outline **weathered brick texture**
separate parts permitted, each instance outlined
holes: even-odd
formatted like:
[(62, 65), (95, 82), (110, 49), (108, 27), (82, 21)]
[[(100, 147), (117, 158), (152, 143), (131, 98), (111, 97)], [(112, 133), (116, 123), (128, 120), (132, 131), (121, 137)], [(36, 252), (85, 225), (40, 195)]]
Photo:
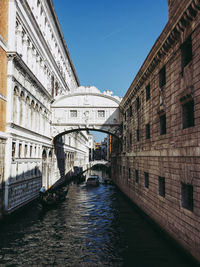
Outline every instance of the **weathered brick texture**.
[[(187, 0), (180, 8), (179, 1), (170, 1), (169, 9), (170, 18), (168, 23), (147, 57), (139, 72), (132, 83), (121, 104), (124, 113), (123, 128), (123, 151), (117, 156), (113, 154), (113, 177), (123, 192), (157, 223), (164, 229), (197, 259), (200, 261), (200, 146), (200, 51), (200, 14), (197, 5), (197, 1)], [(146, 100), (146, 88), (150, 83), (150, 99)], [(149, 186), (145, 186), (145, 172), (149, 174)], [(166, 126), (164, 121), (161, 127), (161, 117), (166, 114)], [(159, 177), (165, 178), (164, 188), (159, 181)], [(165, 65), (165, 78), (160, 72)], [(165, 190), (163, 197), (159, 190)], [(189, 43), (186, 54), (184, 48)], [(136, 103), (139, 97), (139, 109)], [(192, 45), (192, 55), (190, 51), (190, 45)], [(130, 116), (130, 106), (133, 110)], [(137, 135), (139, 129), (139, 140)]]

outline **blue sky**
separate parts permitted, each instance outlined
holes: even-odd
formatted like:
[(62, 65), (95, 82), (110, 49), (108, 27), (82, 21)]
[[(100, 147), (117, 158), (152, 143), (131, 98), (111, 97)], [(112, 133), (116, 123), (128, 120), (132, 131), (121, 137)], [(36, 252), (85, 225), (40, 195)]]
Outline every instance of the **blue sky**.
[(168, 9), (167, 0), (53, 0), (56, 11), (71, 57), (76, 69), (81, 85), (91, 85), (95, 86), (101, 91), (109, 89), (116, 95), (123, 97), (156, 40), (161, 33), (168, 20)]

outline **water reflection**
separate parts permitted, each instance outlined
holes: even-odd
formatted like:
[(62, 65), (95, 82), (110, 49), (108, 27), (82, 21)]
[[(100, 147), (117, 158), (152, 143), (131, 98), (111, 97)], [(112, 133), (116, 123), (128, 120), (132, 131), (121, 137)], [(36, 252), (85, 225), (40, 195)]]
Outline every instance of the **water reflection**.
[(41, 214), (35, 205), (27, 211), (12, 219), (9, 223), (1, 226), (0, 235), (0, 266), (76, 266), (128, 266), (141, 267), (146, 266), (161, 267), (189, 267), (196, 266), (182, 254), (164, 240), (138, 213), (134, 208), (113, 185), (105, 185), (101, 184), (97, 187), (87, 188), (84, 183), (80, 185), (72, 184), (68, 193), (66, 201), (62, 203), (56, 208)]

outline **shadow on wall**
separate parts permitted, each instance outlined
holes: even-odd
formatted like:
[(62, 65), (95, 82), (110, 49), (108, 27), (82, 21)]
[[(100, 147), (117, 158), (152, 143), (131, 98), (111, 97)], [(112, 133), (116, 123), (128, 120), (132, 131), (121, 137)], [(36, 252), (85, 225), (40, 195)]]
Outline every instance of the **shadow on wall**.
[(0, 198), (1, 196), (2, 204), (1, 215), (11, 213), (19, 208), (20, 208), (37, 198), (38, 198), (39, 194), (39, 191), (42, 185), (42, 174), (38, 166), (34, 168), (25, 172), (23, 171), (19, 174), (18, 175), (9, 177), (8, 182), (9, 183), (3, 182)]

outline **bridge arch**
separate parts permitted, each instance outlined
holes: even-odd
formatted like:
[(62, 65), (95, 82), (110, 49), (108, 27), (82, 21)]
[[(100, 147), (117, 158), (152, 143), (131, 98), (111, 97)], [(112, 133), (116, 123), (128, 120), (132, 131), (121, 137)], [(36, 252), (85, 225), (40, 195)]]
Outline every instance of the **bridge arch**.
[(67, 95), (57, 97), (51, 106), (52, 114), (52, 120), (51, 124), (52, 128), (52, 137), (55, 139), (65, 134), (77, 131), (88, 131), (88, 130), (104, 132), (115, 136), (119, 138), (121, 137), (121, 124), (122, 116), (121, 111), (119, 107), (121, 100), (119, 97), (112, 95), (112, 92), (106, 91), (102, 93), (95, 87), (89, 87), (79, 86), (74, 92)]

